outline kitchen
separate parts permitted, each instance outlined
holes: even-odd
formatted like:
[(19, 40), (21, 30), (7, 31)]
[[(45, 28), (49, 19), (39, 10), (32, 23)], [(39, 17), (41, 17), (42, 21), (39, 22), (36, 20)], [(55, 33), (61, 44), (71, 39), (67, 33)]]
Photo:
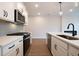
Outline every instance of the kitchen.
[(79, 25), (78, 21), (79, 17), (78, 11), (79, 13), (79, 2), (0, 2), (0, 56), (79, 56), (79, 35)]

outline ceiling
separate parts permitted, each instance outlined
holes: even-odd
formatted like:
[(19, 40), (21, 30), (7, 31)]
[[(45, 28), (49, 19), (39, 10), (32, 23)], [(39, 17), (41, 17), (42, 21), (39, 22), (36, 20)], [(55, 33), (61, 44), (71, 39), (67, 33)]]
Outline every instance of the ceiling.
[[(36, 16), (39, 11), (41, 15), (59, 15), (60, 8), (60, 4), (57, 2), (24, 2), (24, 6), (25, 5), (28, 12), (29, 16)], [(62, 2), (62, 8), (63, 14), (70, 12), (69, 11), (69, 9), (73, 9), (74, 8), (75, 9), (74, 5), (76, 4), (73, 2)], [(35, 8), (35, 4), (38, 4), (40, 6), (37, 8)]]

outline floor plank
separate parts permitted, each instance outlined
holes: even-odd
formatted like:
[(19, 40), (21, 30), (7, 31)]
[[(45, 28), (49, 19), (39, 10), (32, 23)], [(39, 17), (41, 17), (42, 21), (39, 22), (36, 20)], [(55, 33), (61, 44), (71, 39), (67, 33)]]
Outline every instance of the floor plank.
[(37, 39), (33, 39), (32, 42), (32, 44), (30, 48), (30, 52), (29, 52), (28, 56), (51, 56), (51, 54), (48, 49), (46, 44), (46, 40), (42, 39), (41, 40)]

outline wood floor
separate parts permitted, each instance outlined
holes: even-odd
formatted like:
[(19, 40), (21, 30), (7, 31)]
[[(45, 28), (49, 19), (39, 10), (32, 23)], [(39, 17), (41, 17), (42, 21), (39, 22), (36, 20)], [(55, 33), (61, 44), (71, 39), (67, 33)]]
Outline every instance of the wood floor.
[(29, 51), (28, 56), (51, 56), (51, 54), (48, 49), (46, 44), (46, 40), (42, 39), (41, 40), (35, 39), (33, 39), (32, 42), (32, 44), (30, 48), (30, 53)]

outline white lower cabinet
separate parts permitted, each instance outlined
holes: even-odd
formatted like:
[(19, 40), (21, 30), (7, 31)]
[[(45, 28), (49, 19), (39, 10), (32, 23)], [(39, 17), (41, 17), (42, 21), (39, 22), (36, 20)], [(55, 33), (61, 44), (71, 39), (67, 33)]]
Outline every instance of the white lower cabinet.
[(74, 46), (69, 45), (69, 56), (79, 56), (79, 49), (74, 47)]
[(23, 45), (19, 45), (17, 49), (16, 50), (16, 55), (19, 56), (23, 56)]
[(55, 54), (55, 47), (54, 49), (55, 44), (54, 37), (50, 37), (52, 38), (51, 41), (51, 52), (54, 56)]
[(18, 46), (16, 46), (18, 47), (5, 55), (7, 56), (23, 56), (23, 48), (22, 47), (24, 46), (20, 45)]
[(3, 56), (16, 56), (16, 50), (15, 49), (13, 50), (7, 54)]
[(55, 37), (52, 37), (51, 44), (51, 51), (54, 56), (67, 56), (67, 44), (64, 42)]
[(3, 47), (1, 47), (0, 51), (1, 49), (1, 56), (23, 56), (23, 38), (20, 38), (18, 39), (14, 42), (12, 42), (9, 44)]
[(60, 46), (57, 46), (57, 50), (56, 55), (59, 56), (67, 56), (67, 50), (66, 50)]
[(65, 42), (58, 38), (54, 36), (52, 36), (51, 39), (51, 53), (55, 56), (79, 56), (79, 48), (76, 47), (70, 44)]

